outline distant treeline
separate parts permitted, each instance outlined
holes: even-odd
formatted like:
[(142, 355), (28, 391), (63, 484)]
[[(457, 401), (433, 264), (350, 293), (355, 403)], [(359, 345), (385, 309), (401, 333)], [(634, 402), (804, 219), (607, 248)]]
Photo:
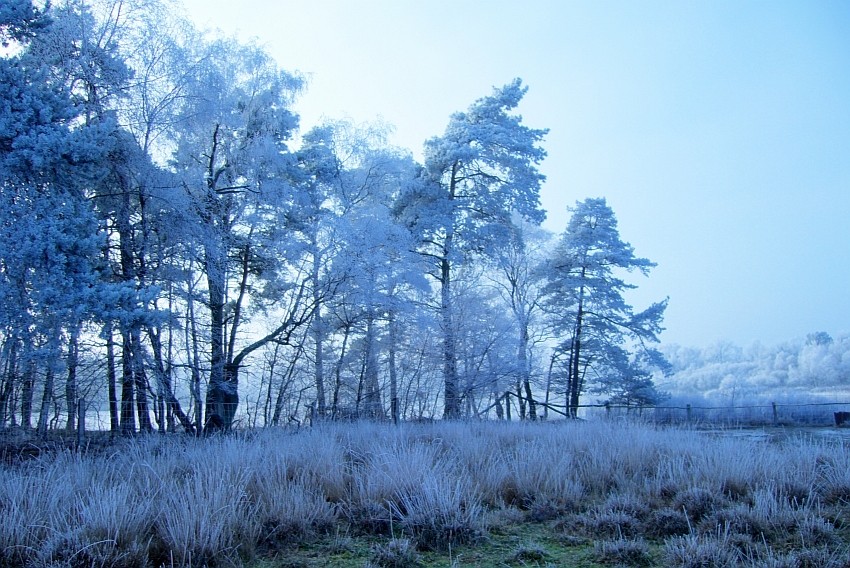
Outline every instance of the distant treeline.
[(801, 338), (769, 346), (757, 342), (745, 348), (728, 341), (721, 341), (705, 348), (684, 347), (679, 345), (667, 345), (660, 348), (672, 366), (672, 375), (658, 380), (659, 387), (671, 394), (674, 399), (702, 399), (730, 405), (754, 404), (760, 401), (790, 402), (813, 401), (824, 397), (833, 398), (850, 390), (850, 335), (842, 334), (834, 338), (825, 332), (817, 332)]

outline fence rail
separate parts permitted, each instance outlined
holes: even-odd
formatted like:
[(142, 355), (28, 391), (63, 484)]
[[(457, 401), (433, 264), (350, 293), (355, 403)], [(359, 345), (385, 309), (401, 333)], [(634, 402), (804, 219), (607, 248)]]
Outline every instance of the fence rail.
[(604, 411), (607, 417), (626, 416), (636, 415), (659, 422), (672, 423), (740, 424), (767, 425), (779, 426), (800, 424), (825, 426), (830, 425), (843, 425), (846, 418), (846, 411), (850, 411), (850, 401), (830, 401), (828, 402), (788, 403), (773, 402), (762, 404), (726, 406), (722, 405), (696, 405), (692, 404), (676, 405), (641, 406), (605, 404), (588, 404), (577, 407), (595, 411)]

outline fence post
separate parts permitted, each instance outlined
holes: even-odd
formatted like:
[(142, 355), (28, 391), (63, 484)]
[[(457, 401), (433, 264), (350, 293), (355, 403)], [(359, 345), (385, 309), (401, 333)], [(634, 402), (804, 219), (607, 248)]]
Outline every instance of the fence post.
[(611, 402), (606, 401), (604, 405), (606, 410), (606, 418), (610, 419), (611, 408), (610, 403)]
[(777, 406), (776, 402), (772, 402), (772, 410), (773, 422), (773, 426), (777, 426), (778, 424), (778, 415)]
[(687, 422), (690, 423), (692, 422), (692, 409), (691, 404), (687, 404), (686, 406), (686, 410)]
[(83, 446), (85, 434), (85, 400), (82, 396), (77, 403), (77, 445), (78, 449)]

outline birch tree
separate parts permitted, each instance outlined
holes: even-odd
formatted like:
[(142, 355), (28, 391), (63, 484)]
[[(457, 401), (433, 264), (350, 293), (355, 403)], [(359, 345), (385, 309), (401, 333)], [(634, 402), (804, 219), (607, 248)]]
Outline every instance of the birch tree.
[(519, 405), (520, 419), (537, 420), (537, 405), (533, 395), (531, 381), (534, 338), (533, 334), (542, 308), (541, 303), (543, 292), (541, 279), (537, 269), (544, 256), (544, 246), (551, 238), (550, 234), (539, 227), (519, 221), (517, 225), (517, 231), (514, 237), (497, 249), (492, 264), (494, 271), (491, 279), (502, 300), (509, 308), (514, 320), (516, 329), (515, 389)]
[[(283, 223), (281, 212), (292, 197), (287, 177), (291, 162), (286, 144), (297, 126), (297, 118), (289, 108), (301, 85), (299, 79), (279, 69), (266, 53), (257, 47), (219, 40), (204, 46), (204, 65), (198, 66), (188, 81), (188, 96), (180, 117), (180, 129), (174, 163), (191, 203), (197, 240), (200, 244), (200, 263), (205, 277), (210, 331), (210, 371), (206, 402), (205, 429), (230, 429), (238, 404), (238, 372), (245, 358), (257, 349), (304, 322), (307, 314), (290, 312), (279, 325), (258, 340), (245, 345), (240, 343), (240, 333), (248, 315), (247, 307), (255, 279), (273, 280), (280, 265), (274, 255), (263, 253), (274, 251), (275, 236), (268, 231)], [(258, 244), (264, 238), (269, 248)]]

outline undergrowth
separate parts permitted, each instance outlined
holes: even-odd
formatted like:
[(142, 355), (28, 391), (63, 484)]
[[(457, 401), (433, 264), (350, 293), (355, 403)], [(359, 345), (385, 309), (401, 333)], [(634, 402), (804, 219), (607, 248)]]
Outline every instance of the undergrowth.
[(0, 480), (0, 567), (165, 567), (402, 566), (707, 566), (753, 567), (774, 566), (849, 566), (850, 458), (843, 443), (790, 438), (780, 443), (706, 436), (697, 432), (632, 423), (574, 422), (522, 424), (476, 422), (403, 425), (369, 424), (326, 425), (298, 432), (269, 430), (203, 439), (150, 436), (90, 454), (61, 449), (5, 464)]

